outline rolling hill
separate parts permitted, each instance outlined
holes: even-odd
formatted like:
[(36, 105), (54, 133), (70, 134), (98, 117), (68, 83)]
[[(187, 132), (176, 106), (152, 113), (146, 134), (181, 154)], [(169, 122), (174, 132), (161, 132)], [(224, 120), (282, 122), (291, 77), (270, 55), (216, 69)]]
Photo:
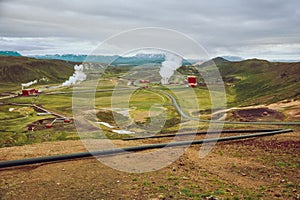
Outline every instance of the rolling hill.
[(59, 83), (64, 81), (68, 79), (70, 75), (72, 75), (74, 71), (73, 67), (76, 63), (58, 60), (43, 60), (32, 58), (25, 57), (21, 56), (20, 57), (14, 56), (0, 56), (0, 83), (7, 84), (14, 84), (25, 83), (37, 79), (47, 78), (48, 83)]
[[(299, 85), (300, 81), (300, 62), (294, 62), (290, 63), (284, 62), (271, 62), (264, 60), (253, 59), (240, 61), (232, 62), (220, 57), (217, 57), (207, 62), (197, 65), (178, 69), (181, 74), (193, 74), (197, 73), (196, 67), (200, 71), (204, 70), (209, 70), (212, 64), (215, 63), (219, 70), (226, 86), (227, 93), (232, 94), (236, 98), (230, 103), (233, 105), (250, 105), (264, 103), (271, 103), (286, 99), (300, 99), (300, 89)], [(45, 78), (48, 79), (48, 83), (61, 83), (68, 79), (74, 72), (73, 66), (78, 63), (60, 60), (50, 60), (30, 58), (21, 56), (0, 56), (0, 84), (1, 88), (7, 85), (17, 85), (37, 79)]]
[(287, 63), (281, 62), (271, 62), (264, 60), (252, 59), (236, 62), (231, 62), (222, 58), (218, 57), (211, 60), (196, 67), (201, 70), (207, 70), (211, 67), (212, 61), (216, 64), (227, 87), (227, 91), (236, 95), (235, 104), (244, 105), (264, 103), (271, 103), (286, 99), (300, 99), (300, 62)]

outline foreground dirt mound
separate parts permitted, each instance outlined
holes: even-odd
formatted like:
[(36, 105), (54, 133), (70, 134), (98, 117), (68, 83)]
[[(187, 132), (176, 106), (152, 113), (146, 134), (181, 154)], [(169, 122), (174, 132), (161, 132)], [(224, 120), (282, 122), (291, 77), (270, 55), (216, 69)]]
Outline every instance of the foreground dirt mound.
[[(164, 168), (147, 173), (128, 173), (115, 170), (105, 165), (94, 158), (74, 160), (70, 161), (0, 170), (0, 199), (150, 199), (154, 200), (165, 199), (234, 199), (288, 199), (292, 200), (299, 199), (300, 185), (299, 165), (300, 145), (299, 130), (292, 133), (286, 133), (281, 135), (237, 141), (219, 142), (205, 158), (199, 158), (200, 145), (191, 146), (179, 159)], [(85, 151), (84, 147), (80, 141), (62, 141), (60, 142), (48, 142), (40, 144), (28, 145), (0, 149), (1, 160), (5, 160), (48, 155)], [(123, 145), (129, 145), (126, 141), (117, 140), (113, 142)], [(137, 141), (131, 141), (130, 145), (140, 145)], [(140, 160), (140, 162), (151, 162), (148, 160)]]
[(236, 119), (240, 121), (256, 121), (263, 120), (267, 121), (268, 120), (281, 121), (285, 119), (285, 116), (281, 112), (267, 108), (268, 107), (263, 107), (259, 108), (251, 108), (239, 110), (236, 110), (232, 111), (232, 118)]

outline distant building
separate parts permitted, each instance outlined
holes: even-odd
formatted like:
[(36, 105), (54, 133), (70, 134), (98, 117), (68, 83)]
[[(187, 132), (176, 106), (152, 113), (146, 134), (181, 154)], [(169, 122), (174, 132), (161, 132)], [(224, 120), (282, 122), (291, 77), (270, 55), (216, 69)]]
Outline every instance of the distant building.
[(138, 82), (143, 83), (150, 83), (150, 80), (141, 80)]
[(146, 89), (150, 87), (147, 86), (144, 86), (140, 87), (140, 89)]
[(22, 96), (31, 96), (38, 95), (38, 90), (36, 89), (23, 89), (22, 92)]
[(189, 87), (196, 87), (197, 85), (197, 77), (195, 76), (190, 76), (186, 77), (188, 78), (188, 83)]

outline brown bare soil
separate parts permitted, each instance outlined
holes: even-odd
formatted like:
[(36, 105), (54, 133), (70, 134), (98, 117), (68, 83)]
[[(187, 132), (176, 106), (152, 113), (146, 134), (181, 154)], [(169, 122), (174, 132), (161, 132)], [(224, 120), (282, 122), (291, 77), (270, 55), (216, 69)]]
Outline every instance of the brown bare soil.
[(286, 100), (283, 101), (267, 105), (261, 105), (244, 107), (230, 110), (227, 114), (227, 116), (228, 120), (241, 121), (300, 121), (300, 100), (293, 100), (295, 101), (289, 100), (290, 101)]
[[(300, 133), (299, 126), (291, 126), (294, 132), (272, 136), (235, 141), (219, 142), (208, 155), (203, 158), (198, 157), (201, 145), (194, 145), (188, 148), (182, 156), (168, 166), (161, 169), (143, 173), (129, 173), (116, 170), (102, 163), (93, 157), (62, 162), (39, 164), (12, 168), (0, 169), (0, 199), (150, 199), (154, 200), (163, 199), (214, 199), (258, 199), (288, 199), (293, 200), (300, 199)], [(0, 161), (33, 157), (80, 152), (87, 150), (80, 140), (73, 141), (45, 142), (45, 143), (11, 147), (0, 149)], [(237, 115), (245, 120), (257, 120), (262, 119), (299, 121), (300, 101), (292, 101), (268, 105), (244, 108), (234, 111)], [(152, 143), (169, 142), (169, 138), (146, 140), (130, 141), (112, 140), (117, 147), (140, 145)], [(140, 159), (136, 165), (143, 165), (147, 166), (150, 160)], [(158, 160), (165, 162), (167, 158), (160, 154)], [(98, 144), (99, 140), (91, 140), (90, 144)], [(100, 140), (101, 148), (106, 148), (104, 143)], [(256, 129), (260, 127), (246, 126), (250, 129)], [(204, 136), (197, 136), (198, 140)]]
[(260, 120), (267, 117), (273, 119), (279, 120), (283, 120), (284, 119), (284, 115), (281, 113), (277, 111), (262, 107), (260, 108), (245, 109), (234, 111), (233, 114), (236, 117), (234, 118), (239, 118), (243, 120), (245, 120), (245, 119), (254, 121), (255, 120)]
[[(188, 148), (185, 154), (173, 163), (165, 168), (151, 172), (143, 173), (129, 173), (115, 170), (103, 164), (94, 158), (81, 159), (64, 162), (41, 164), (0, 170), (1, 179), (0, 184), (0, 199), (205, 199), (210, 196), (222, 199), (299, 199), (300, 187), (300, 177), (299, 173), (300, 165), (300, 131), (294, 132), (273, 136), (237, 141), (218, 143), (210, 154), (203, 158), (199, 158), (200, 146), (196, 145)], [(60, 142), (51, 142), (0, 149), (1, 160), (19, 159), (29, 157), (79, 152), (86, 150), (81, 141), (62, 141)], [(116, 141), (117, 146), (140, 145), (141, 141)], [(147, 163), (148, 161), (141, 161)]]

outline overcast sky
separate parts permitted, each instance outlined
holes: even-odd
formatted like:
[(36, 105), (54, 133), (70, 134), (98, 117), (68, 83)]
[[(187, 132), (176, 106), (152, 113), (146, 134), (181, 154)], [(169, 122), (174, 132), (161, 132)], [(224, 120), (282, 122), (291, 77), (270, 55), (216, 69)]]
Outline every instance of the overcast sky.
[(88, 53), (100, 43), (106, 39), (125, 30), (144, 27), (159, 27), (171, 29), (181, 32), (194, 39), (203, 46), (211, 57), (227, 55), (232, 55), (246, 58), (283, 59), (293, 59), (300, 60), (300, 0), (211, 0), (207, 1), (191, 0), (180, 1), (172, 0), (71, 0), (0, 0), (0, 50), (14, 50), (26, 55), (64, 53)]

